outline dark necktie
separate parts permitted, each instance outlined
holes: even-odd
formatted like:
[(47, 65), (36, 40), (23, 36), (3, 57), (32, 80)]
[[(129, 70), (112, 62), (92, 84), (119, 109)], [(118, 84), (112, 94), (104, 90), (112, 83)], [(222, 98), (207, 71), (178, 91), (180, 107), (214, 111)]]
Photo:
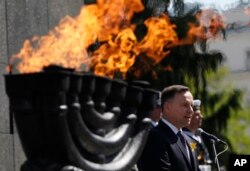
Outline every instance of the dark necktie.
[(186, 147), (186, 142), (184, 137), (181, 132), (180, 130), (177, 134), (180, 139), (183, 146)]
[(181, 131), (180, 130), (177, 134), (177, 135), (180, 139), (181, 142), (183, 146), (186, 151), (188, 157), (190, 160), (190, 156), (189, 151), (187, 145), (187, 143)]

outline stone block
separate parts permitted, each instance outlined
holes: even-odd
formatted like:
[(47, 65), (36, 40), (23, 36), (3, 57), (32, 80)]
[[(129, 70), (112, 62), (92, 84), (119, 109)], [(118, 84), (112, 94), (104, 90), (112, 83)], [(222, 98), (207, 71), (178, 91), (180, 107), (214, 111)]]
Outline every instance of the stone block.
[(7, 2), (6, 0), (8, 27), (7, 25), (8, 39), (8, 55), (11, 56), (14, 54), (18, 53), (23, 46), (24, 40), (28, 39), (30, 40), (33, 36), (38, 35), (42, 35), (48, 32), (48, 25), (47, 4), (47, 0), (37, 0), (33, 1), (29, 0), (8, 0)]
[(6, 33), (6, 15), (5, 4), (5, 0), (0, 0), (0, 62), (4, 62), (7, 63), (7, 50)]
[(9, 111), (9, 107), (8, 98), (5, 92), (5, 85), (4, 78), (3, 74), (5, 73), (6, 64), (2, 63), (0, 63), (0, 105), (1, 103), (0, 112), (0, 133), (10, 133), (10, 128)]
[(59, 1), (48, 1), (48, 11), (49, 17), (48, 15), (49, 21), (49, 28), (52, 29), (59, 23), (61, 19), (68, 15), (70, 16), (74, 16), (78, 15), (79, 12), (83, 4), (83, 1), (81, 0), (63, 0)]
[(14, 171), (14, 160), (13, 155), (14, 157), (13, 142), (13, 135), (9, 134), (0, 133), (0, 143), (1, 141), (0, 150), (0, 170), (3, 171)]
[(25, 8), (26, 8), (25, 4), (25, 0), (10, 0), (6, 1), (7, 5), (6, 4), (7, 10), (7, 18), (6, 18), (8, 22), (7, 29), (8, 35), (7, 33), (8, 45), (8, 54), (11, 55), (18, 52), (22, 46), (24, 40), (26, 36), (26, 32), (25, 13)]

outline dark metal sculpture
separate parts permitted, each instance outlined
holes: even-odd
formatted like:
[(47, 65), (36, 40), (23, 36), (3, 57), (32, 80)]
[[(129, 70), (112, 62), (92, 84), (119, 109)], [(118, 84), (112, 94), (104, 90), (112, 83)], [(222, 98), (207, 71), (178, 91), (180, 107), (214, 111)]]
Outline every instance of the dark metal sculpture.
[(87, 73), (77, 73), (62, 69), (48, 68), (44, 72), (31, 74), (9, 75), (5, 75), (6, 91), (9, 97), (10, 103), (10, 110), (14, 115), (18, 131), (27, 160), (23, 165), (21, 171), (65, 171), (76, 170), (93, 171), (129, 171), (135, 165), (138, 158), (139, 158), (151, 126), (151, 120), (147, 118), (148, 113), (154, 108), (157, 95), (155, 90), (141, 88), (137, 86), (129, 85), (124, 81), (97, 76)]

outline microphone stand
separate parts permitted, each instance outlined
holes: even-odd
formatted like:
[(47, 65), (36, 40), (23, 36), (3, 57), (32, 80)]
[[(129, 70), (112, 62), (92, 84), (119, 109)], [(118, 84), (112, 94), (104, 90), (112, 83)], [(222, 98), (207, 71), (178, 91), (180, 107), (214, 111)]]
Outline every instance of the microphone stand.
[(212, 139), (211, 138), (212, 147), (213, 145), (213, 150), (215, 157), (215, 161), (217, 168), (218, 171), (220, 171), (220, 168), (218, 158), (216, 149), (215, 145), (215, 141)]

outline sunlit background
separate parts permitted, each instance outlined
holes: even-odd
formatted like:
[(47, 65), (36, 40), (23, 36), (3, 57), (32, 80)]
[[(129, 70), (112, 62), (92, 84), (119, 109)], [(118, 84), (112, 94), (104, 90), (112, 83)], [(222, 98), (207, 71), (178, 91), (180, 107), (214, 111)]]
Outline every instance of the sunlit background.
[[(206, 118), (211, 117), (208, 127), (206, 131), (217, 135), (229, 142), (230, 147), (228, 152), (240, 154), (250, 154), (250, 63), (250, 0), (184, 0), (185, 12), (187, 12), (191, 9), (197, 7), (205, 11), (213, 10), (220, 15), (225, 23), (224, 31), (224, 35), (216, 38), (206, 39), (207, 48), (206, 53), (217, 51), (221, 52), (226, 59), (217, 71), (209, 76), (210, 80), (208, 78), (207, 86), (210, 93), (219, 92), (217, 98), (214, 102), (215, 109), (212, 111), (202, 109)], [(30, 39), (35, 35), (39, 36), (46, 35), (49, 29), (51, 30), (60, 23), (60, 20), (67, 16), (65, 21), (69, 21), (70, 28), (74, 29), (78, 26), (73, 18), (78, 15), (84, 2), (91, 2), (96, 0), (56, 0), (52, 1), (44, 0), (28, 1), (4, 0), (0, 0), (0, 59), (1, 73), (7, 72), (3, 69), (10, 63), (10, 57), (14, 54), (18, 53), (22, 47), (25, 40)], [(14, 170), (14, 167), (19, 167), (25, 158), (18, 139), (17, 133), (11, 130), (13, 125), (12, 120), (9, 116), (8, 100), (5, 93), (3, 77), (0, 86), (0, 100), (1, 104), (0, 111), (0, 171), (5, 170)], [(222, 97), (229, 95), (236, 89), (240, 89), (243, 93), (243, 100), (239, 100), (243, 108), (237, 112), (231, 111), (223, 105), (229, 111), (223, 112), (213, 112), (220, 107), (217, 103), (217, 100), (223, 104), (227, 104)], [(212, 115), (215, 113), (219, 116), (232, 114), (228, 121), (222, 117), (223, 121), (228, 122), (224, 129), (216, 130), (217, 123)], [(57, 52), (53, 49), (62, 49), (67, 51), (62, 45), (68, 46), (65, 41), (59, 41), (55, 39), (60, 48), (51, 47), (51, 52)], [(203, 53), (200, 46), (195, 46), (197, 56), (202, 57)], [(93, 25), (98, 26), (98, 24), (88, 24), (91, 22), (85, 22), (92, 32), (95, 32)], [(70, 38), (66, 35), (65, 40), (70, 40), (75, 38), (72, 33), (77, 32), (70, 30)], [(88, 31), (89, 40), (85, 39), (76, 39), (80, 41), (92, 41), (96, 36), (90, 36)], [(183, 75), (178, 73), (179, 69), (185, 65), (178, 65), (177, 72), (173, 71), (173, 76)], [(78, 49), (79, 46), (74, 46), (74, 52), (78, 51), (85, 57), (81, 50)], [(179, 57), (178, 62), (188, 62), (188, 60)], [(162, 69), (172, 72), (172, 67), (168, 66)], [(203, 107), (207, 105), (205, 99), (201, 99)], [(173, 14), (171, 4), (168, 10), (169, 14)], [(143, 48), (146, 52), (152, 45), (144, 43), (149, 47)], [(134, 37), (129, 37), (132, 43), (136, 42)], [(160, 1), (166, 2), (166, 0), (152, 0), (153, 2)], [(182, 0), (170, 0), (170, 2), (176, 2)], [(109, 25), (105, 23), (105, 27), (113, 27)], [(55, 57), (62, 57), (59, 55), (52, 55)], [(159, 77), (163, 82), (166, 77), (163, 78)], [(180, 22), (179, 26), (186, 25)], [(62, 62), (61, 58), (55, 60)], [(68, 57), (68, 52), (63, 54)], [(164, 34), (169, 32), (164, 30)], [(110, 58), (110, 53), (106, 56)], [(78, 57), (74, 53), (73, 57)], [(5, 158), (5, 154), (10, 154), (6, 157)], [(127, 48), (131, 48), (125, 44)], [(138, 7), (133, 10), (138, 10)], [(131, 34), (131, 31), (126, 32)], [(154, 43), (153, 45), (161, 44)], [(199, 86), (191, 88), (194, 89)], [(157, 37), (153, 35), (153, 38)], [(154, 67), (152, 70), (158, 67)], [(228, 161), (224, 161), (224, 164)], [(110, 23), (109, 21), (104, 21)]]
[(230, 71), (230, 75), (227, 81), (233, 82), (235, 85), (247, 90), (247, 94), (245, 97), (246, 101), (246, 105), (249, 105), (250, 101), (250, 72), (249, 74), (250, 68), (250, 44), (249, 40), (250, 36), (250, 0), (208, 0), (204, 1), (192, 0), (185, 0), (187, 6), (196, 4), (200, 5), (203, 9), (210, 8), (218, 10), (224, 17), (226, 24), (226, 40), (218, 39), (214, 41), (210, 41), (209, 45), (209, 49), (213, 50), (214, 49), (218, 49), (226, 55), (226, 59), (225, 66), (227, 66)]
[(239, 88), (245, 92), (244, 95), (243, 107), (246, 109), (244, 112), (239, 112), (238, 115), (234, 115), (229, 122), (229, 125), (227, 129), (227, 133), (230, 140), (235, 151), (242, 154), (250, 154), (250, 149), (246, 146), (249, 146), (250, 129), (249, 125), (250, 121), (250, 113), (249, 109), (250, 103), (250, 0), (206, 0), (202, 1), (194, 0), (185, 0), (187, 6), (192, 6), (195, 4), (199, 4), (203, 9), (210, 8), (215, 9), (223, 15), (226, 23), (226, 38), (222, 39), (210, 40), (209, 45), (209, 50), (219, 50), (225, 55), (226, 59), (224, 63), (225, 69), (227, 72), (225, 75), (223, 83), (229, 87), (232, 86)]
[[(212, 8), (223, 11), (226, 10), (231, 9), (229, 8), (234, 8), (240, 3), (240, 0), (184, 0), (184, 2), (191, 3), (196, 3), (201, 4), (202, 7), (207, 7)], [(241, 2), (246, 2), (246, 3), (250, 1), (246, 0), (242, 0)]]

